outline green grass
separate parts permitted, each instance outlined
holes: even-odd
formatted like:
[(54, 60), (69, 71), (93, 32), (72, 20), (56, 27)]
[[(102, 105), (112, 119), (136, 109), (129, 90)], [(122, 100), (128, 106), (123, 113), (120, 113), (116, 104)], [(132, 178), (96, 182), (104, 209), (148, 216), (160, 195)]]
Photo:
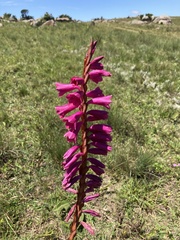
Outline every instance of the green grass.
[(64, 127), (55, 112), (55, 106), (62, 104), (63, 100), (58, 97), (54, 85), (56, 81), (67, 83), (72, 76), (81, 76), (82, 72), (84, 55), (92, 38), (98, 40), (96, 55), (105, 55), (104, 64), (105, 68), (112, 73), (112, 77), (104, 79), (100, 86), (106, 94), (113, 94), (113, 100), (108, 122), (113, 128), (113, 150), (108, 157), (100, 159), (107, 165), (103, 183), (100, 190), (101, 196), (94, 202), (92, 207), (100, 212), (102, 216), (99, 220), (89, 217), (88, 221), (96, 228), (96, 236), (91, 238), (86, 231), (80, 229), (76, 239), (117, 240), (115, 239), (177, 240), (180, 234), (179, 226), (180, 208), (180, 169), (172, 167), (172, 163), (180, 163), (179, 151), (180, 123), (180, 78), (179, 65), (180, 53), (179, 16), (173, 20), (173, 26), (160, 26), (156, 25), (136, 26), (129, 24), (127, 20), (118, 20), (112, 23), (99, 23), (94, 26), (89, 23), (60, 23), (56, 27), (34, 28), (22, 23), (6, 23), (0, 30), (0, 80), (1, 84), (0, 93), (0, 178), (0, 238), (4, 240), (59, 239), (63, 240), (67, 238), (70, 225), (63, 221), (70, 207), (74, 200), (73, 196), (63, 191), (61, 187), (63, 172), (61, 167), (62, 157), (68, 146), (63, 136), (65, 131)]

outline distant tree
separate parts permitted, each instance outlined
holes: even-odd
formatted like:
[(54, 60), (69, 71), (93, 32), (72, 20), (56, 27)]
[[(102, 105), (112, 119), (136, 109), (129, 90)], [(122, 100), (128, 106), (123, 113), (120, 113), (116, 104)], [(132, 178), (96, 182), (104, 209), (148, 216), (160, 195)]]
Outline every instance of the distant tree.
[(148, 17), (151, 22), (153, 14), (149, 13), (147, 13), (146, 16), (148, 16)]
[(10, 16), (15, 20), (17, 21), (17, 17), (14, 15)]
[(139, 16), (139, 17), (141, 21), (144, 15), (142, 14), (140, 15)]
[(29, 11), (26, 9), (22, 9), (21, 12), (21, 19), (27, 19), (27, 18)]
[(98, 18), (91, 19), (94, 21), (103, 21), (105, 19), (102, 17)]
[(11, 15), (12, 16), (8, 19), (11, 21), (16, 22), (18, 21), (16, 16), (15, 15)]
[(53, 19), (54, 21), (54, 16), (53, 18), (52, 14), (50, 14), (47, 12), (46, 12), (43, 17), (42, 19), (46, 21), (51, 20)]
[(62, 14), (58, 17), (61, 18), (68, 18), (71, 22), (72, 20), (72, 19), (69, 15), (65, 14)]
[(9, 13), (4, 13), (3, 16), (4, 19), (9, 19), (11, 16), (11, 14)]

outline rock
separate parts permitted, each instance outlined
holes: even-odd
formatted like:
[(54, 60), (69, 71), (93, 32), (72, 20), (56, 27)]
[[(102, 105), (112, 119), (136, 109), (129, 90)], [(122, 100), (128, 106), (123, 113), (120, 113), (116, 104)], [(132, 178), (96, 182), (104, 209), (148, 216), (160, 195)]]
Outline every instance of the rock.
[(164, 24), (171, 24), (172, 22), (170, 17), (168, 16), (158, 16), (160, 17), (156, 17), (153, 22), (153, 23)]
[(66, 17), (62, 18), (56, 18), (56, 21), (61, 22), (70, 22), (70, 19)]
[(53, 20), (49, 20), (47, 21), (41, 25), (42, 27), (45, 26), (55, 26), (55, 21)]
[(0, 27), (4, 26), (2, 25), (4, 24), (0, 23)]
[(135, 24), (140, 25), (145, 24), (145, 21), (140, 21), (142, 20), (133, 19), (135, 20), (132, 20), (131, 24)]
[(22, 22), (26, 23), (30, 23), (36, 21), (33, 19), (29, 19), (27, 20), (22, 20)]
[(150, 21), (149, 16), (144, 15), (142, 18), (142, 21), (149, 21), (149, 19)]
[(172, 23), (170, 19), (170, 21), (168, 20), (160, 20), (158, 23), (160, 24), (167, 25)]

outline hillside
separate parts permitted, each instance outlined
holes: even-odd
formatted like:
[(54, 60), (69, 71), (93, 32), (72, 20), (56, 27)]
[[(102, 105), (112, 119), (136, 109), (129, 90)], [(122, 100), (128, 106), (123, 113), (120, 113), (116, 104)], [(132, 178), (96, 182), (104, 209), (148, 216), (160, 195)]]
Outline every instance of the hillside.
[(69, 79), (73, 76), (81, 76), (83, 68), (83, 62), (86, 50), (92, 38), (98, 41), (96, 56), (104, 55), (103, 63), (106, 69), (112, 73), (112, 78), (105, 78), (100, 85), (106, 95), (113, 96), (108, 122), (113, 128), (112, 152), (106, 157), (100, 158), (106, 166), (106, 173), (102, 176), (103, 182), (100, 192), (101, 196), (89, 206), (101, 213), (101, 218), (88, 217), (88, 220), (96, 231), (96, 236), (92, 237), (85, 230), (79, 229), (78, 239), (114, 240), (123, 239), (138, 240), (136, 239), (157, 240), (179, 239), (180, 195), (180, 168), (173, 164), (180, 164), (180, 73), (179, 69), (180, 49), (180, 17), (175, 17), (172, 25), (131, 25), (129, 19), (122, 19), (94, 24), (81, 22), (58, 23), (55, 27), (47, 26), (43, 28), (33, 27), (25, 23), (5, 23), (0, 29), (0, 79), (1, 83), (0, 94), (1, 107), (0, 116), (0, 223), (0, 239), (5, 240), (39, 240), (66, 239), (69, 229), (69, 223), (64, 222), (65, 217), (75, 197), (62, 190), (61, 185), (63, 174), (61, 164), (63, 154), (69, 147), (64, 138), (64, 126), (55, 113), (55, 106), (62, 104), (64, 99), (59, 98), (55, 89), (55, 82), (69, 83)]

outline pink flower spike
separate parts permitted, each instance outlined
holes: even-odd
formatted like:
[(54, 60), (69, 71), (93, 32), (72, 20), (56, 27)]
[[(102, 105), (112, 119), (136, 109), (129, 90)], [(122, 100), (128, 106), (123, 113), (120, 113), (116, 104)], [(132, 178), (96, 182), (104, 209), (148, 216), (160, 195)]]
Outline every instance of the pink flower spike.
[(91, 226), (85, 222), (83, 221), (81, 221), (80, 224), (92, 235), (96, 234), (95, 233)]
[(89, 214), (95, 217), (100, 217), (100, 214), (97, 212), (93, 210), (84, 210), (81, 212)]
[(80, 91), (80, 87), (73, 84), (65, 84), (56, 82), (55, 85), (56, 85), (56, 89), (59, 93), (59, 96), (62, 96), (66, 93), (75, 89), (79, 89)]
[(67, 159), (73, 155), (80, 147), (77, 145), (72, 146), (70, 149), (69, 148), (63, 156), (63, 159)]
[(90, 195), (84, 198), (84, 202), (88, 202), (93, 200), (99, 197), (100, 194), (97, 193), (93, 195)]
[(98, 57), (97, 57), (91, 61), (90, 65), (90, 69), (93, 70), (102, 70), (103, 68), (103, 64), (98, 61), (101, 61), (104, 57), (105, 56), (100, 56)]
[(66, 218), (65, 219), (66, 222), (68, 222), (75, 210), (76, 206), (76, 204), (74, 204), (71, 208)]
[(111, 101), (112, 95), (108, 95), (110, 96), (97, 97), (92, 99), (87, 102), (87, 104), (93, 104), (103, 106), (107, 108), (107, 109), (111, 109), (110, 108), (109, 104), (113, 101)]
[(103, 70), (91, 70), (93, 71), (89, 72), (89, 77), (93, 82), (98, 83), (102, 81), (104, 79), (101, 77), (106, 76), (111, 76), (111, 73), (107, 71)]
[(89, 128), (90, 131), (94, 133), (99, 132), (107, 134), (110, 134), (112, 132), (112, 128), (108, 125), (104, 124), (95, 124), (90, 127)]
[(95, 87), (95, 89), (90, 91), (86, 93), (86, 96), (92, 98), (105, 96), (104, 95), (102, 91), (98, 86), (96, 89)]

